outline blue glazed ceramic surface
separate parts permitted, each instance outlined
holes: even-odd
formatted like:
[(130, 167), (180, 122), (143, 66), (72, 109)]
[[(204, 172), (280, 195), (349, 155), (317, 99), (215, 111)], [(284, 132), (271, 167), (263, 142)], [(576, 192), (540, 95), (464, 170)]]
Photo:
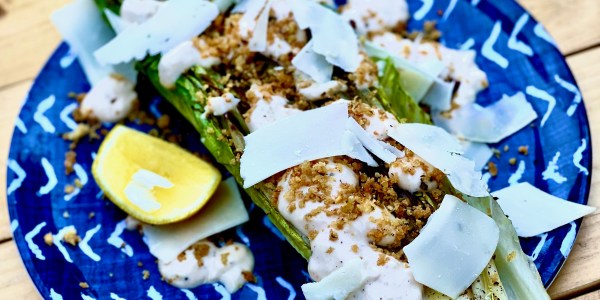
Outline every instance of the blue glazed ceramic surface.
[[(36, 79), (17, 120), (8, 162), (7, 191), (13, 234), (28, 272), (43, 297), (51, 299), (135, 299), (148, 297), (154, 299), (229, 299), (220, 284), (206, 285), (190, 290), (180, 290), (162, 282), (153, 258), (137, 232), (123, 229), (125, 214), (104, 198), (91, 176), (90, 168), (100, 141), (82, 141), (78, 147), (75, 172), (67, 176), (63, 163), (69, 144), (61, 138), (61, 133), (71, 131), (75, 125), (69, 115), (76, 103), (66, 95), (70, 92), (85, 92), (89, 86), (76, 59), (64, 43), (56, 51)], [(492, 147), (509, 150), (491, 160), (499, 167), (498, 176), (489, 179), (490, 189), (495, 190), (516, 182), (528, 182), (559, 197), (586, 204), (590, 186), (591, 170), (591, 143), (587, 117), (580, 93), (564, 59), (543, 27), (514, 2), (505, 0), (500, 4), (486, 0), (410, 0), (409, 5), (412, 16), (409, 28), (421, 28), (424, 20), (436, 20), (443, 34), (442, 43), (451, 48), (474, 49), (477, 53), (477, 63), (488, 75), (490, 86), (478, 96), (478, 102), (485, 106), (507, 95), (524, 92), (540, 117), (533, 124)], [(305, 261), (287, 244), (261, 211), (247, 201), (252, 221), (222, 234), (223, 240), (232, 239), (248, 244), (255, 255), (257, 283), (246, 285), (231, 297), (235, 299), (287, 299), (302, 298), (300, 286), (309, 280)], [(539, 236), (521, 240), (524, 251), (533, 258), (546, 286), (554, 279), (569, 253), (581, 222), (576, 221)], [(79, 246), (48, 247), (42, 239), (47, 232), (55, 233), (72, 224), (84, 240)], [(206, 153), (192, 127), (179, 118), (173, 118), (173, 130), (183, 135), (182, 145), (191, 151)], [(173, 109), (158, 97), (151, 98), (149, 109), (155, 117), (166, 113), (177, 116)], [(64, 187), (78, 178), (85, 185), (70, 196), (65, 194)], [(516, 149), (523, 145), (529, 145), (529, 155), (520, 155)], [(129, 124), (147, 132), (151, 126)], [(145, 270), (150, 271), (150, 278), (144, 280), (141, 273)], [(79, 282), (87, 282), (91, 288), (82, 289)], [(518, 158), (515, 166), (507, 162), (512, 157)]]

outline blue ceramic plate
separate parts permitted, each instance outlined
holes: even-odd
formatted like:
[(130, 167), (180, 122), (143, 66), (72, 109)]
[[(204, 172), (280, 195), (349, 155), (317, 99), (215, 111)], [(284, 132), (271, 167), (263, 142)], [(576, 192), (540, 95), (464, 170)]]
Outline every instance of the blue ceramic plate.
[[(205, 285), (189, 291), (176, 289), (162, 281), (153, 258), (137, 232), (123, 230), (125, 214), (104, 198), (89, 173), (94, 153), (100, 144), (99, 140), (82, 142), (77, 149), (77, 163), (74, 174), (66, 175), (63, 163), (69, 145), (60, 135), (76, 126), (69, 116), (75, 105), (67, 93), (88, 91), (89, 86), (76, 59), (64, 43), (54, 53), (34, 83), (17, 120), (8, 162), (7, 193), (13, 235), (28, 272), (43, 297), (55, 299), (133, 299), (149, 297), (153, 299), (228, 299), (220, 285)], [(477, 62), (488, 75), (490, 87), (478, 95), (478, 102), (486, 105), (506, 95), (524, 92), (540, 117), (533, 124), (493, 147), (499, 149), (509, 148), (493, 159), (499, 170), (498, 176), (490, 179), (489, 184), (493, 190), (507, 186), (512, 182), (528, 182), (559, 197), (586, 204), (590, 186), (591, 148), (589, 127), (581, 95), (563, 57), (544, 28), (516, 3), (507, 0), (498, 5), (491, 1), (439, 0), (411, 0), (409, 4), (412, 15), (410, 28), (421, 28), (424, 20), (437, 20), (439, 29), (443, 32), (442, 42), (452, 48), (473, 49), (477, 51)], [(237, 299), (285, 299), (302, 298), (299, 286), (309, 280), (305, 261), (285, 241), (259, 209), (254, 209), (248, 200), (251, 222), (222, 234), (224, 239), (232, 238), (248, 244), (255, 255), (257, 283), (246, 285), (231, 298)], [(524, 251), (532, 256), (546, 286), (554, 279), (569, 253), (580, 225), (579, 220), (542, 235), (521, 240)], [(73, 224), (83, 239), (79, 247), (48, 247), (43, 240), (44, 233), (54, 232)], [(182, 145), (193, 151), (205, 152), (195, 131), (179, 118), (173, 118), (173, 130), (183, 135)], [(156, 117), (164, 114), (177, 115), (165, 101), (150, 95), (149, 111)], [(66, 195), (63, 188), (77, 178), (85, 185), (74, 194)], [(529, 145), (529, 155), (520, 155), (517, 150), (520, 145)], [(143, 270), (150, 270), (150, 279), (142, 279)], [(134, 127), (147, 131), (151, 128), (133, 123)], [(512, 157), (518, 158), (515, 166), (507, 162)], [(79, 282), (88, 282), (89, 288), (80, 288)]]

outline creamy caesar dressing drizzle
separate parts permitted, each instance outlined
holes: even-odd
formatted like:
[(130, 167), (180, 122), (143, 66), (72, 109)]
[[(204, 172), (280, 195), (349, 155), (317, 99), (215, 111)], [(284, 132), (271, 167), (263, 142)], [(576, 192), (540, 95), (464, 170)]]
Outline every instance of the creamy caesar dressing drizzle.
[(159, 72), (159, 79), (162, 85), (168, 88), (173, 88), (178, 78), (185, 72), (194, 66), (200, 66), (204, 68), (208, 68), (221, 63), (220, 59), (212, 56), (203, 56), (195, 46), (192, 41), (186, 41), (176, 46), (161, 57), (158, 68)]
[(286, 98), (276, 95), (264, 95), (259, 86), (253, 84), (249, 91), (257, 100), (250, 112), (249, 116), (247, 118), (247, 123), (248, 127), (251, 132), (255, 131), (260, 128), (279, 120), (302, 111), (295, 108), (288, 107), (288, 101)]
[(400, 22), (406, 22), (409, 17), (408, 6), (405, 0), (379, 0), (375, 1), (367, 0), (348, 0), (346, 5), (344, 5), (341, 14), (343, 18), (354, 23), (356, 29), (359, 34), (364, 34), (366, 33), (392, 29), (397, 26)]
[(404, 39), (397, 35), (389, 32), (387, 32), (372, 38), (372, 42), (380, 46), (393, 53), (397, 54), (418, 66), (433, 61), (439, 61), (443, 63), (445, 68), (439, 76), (441, 78), (461, 82), (453, 100), (456, 104), (463, 105), (474, 102), (477, 93), (487, 87), (488, 83), (486, 74), (476, 65), (475, 60), (476, 53), (472, 50), (462, 50), (450, 49), (438, 43), (414, 41), (408, 39)]
[[(352, 292), (349, 299), (422, 299), (422, 286), (414, 280), (410, 270), (406, 264), (375, 250), (371, 244), (376, 242), (366, 237), (369, 231), (377, 228), (376, 221), (382, 219), (384, 213), (386, 218), (395, 218), (388, 212), (383, 210), (374, 205), (371, 212), (363, 214), (355, 220), (346, 224), (342, 230), (337, 230), (335, 240), (331, 239), (330, 233), (336, 218), (323, 212), (319, 213), (309, 218), (305, 217), (315, 209), (324, 208), (325, 204), (318, 202), (306, 201), (304, 207), (298, 206), (290, 211), (290, 204), (285, 195), (290, 190), (289, 173), (283, 177), (279, 183), (281, 190), (277, 204), (280, 212), (289, 221), (303, 234), (308, 235), (312, 232), (317, 232), (310, 244), (312, 252), (309, 262), (308, 269), (311, 276), (314, 280), (319, 281), (344, 264), (356, 258), (360, 258), (371, 278), (361, 287)], [(336, 198), (344, 187), (356, 187), (358, 183), (358, 176), (348, 166), (328, 160), (327, 167), (329, 171), (331, 191), (330, 198)], [(385, 236), (376, 243), (382, 247), (391, 244), (394, 240), (394, 236)], [(301, 189), (304, 193), (312, 187), (305, 187)]]
[(221, 116), (234, 109), (241, 100), (236, 97), (230, 93), (226, 93), (221, 96), (217, 97), (209, 97), (207, 104), (205, 107), (205, 111), (204, 116), (211, 114), (217, 116)]
[(87, 94), (81, 103), (80, 110), (83, 116), (87, 118), (95, 118), (102, 122), (117, 122), (125, 118), (131, 111), (137, 98), (137, 94), (135, 91), (135, 85), (131, 82), (121, 76), (111, 75), (102, 80), (94, 86)]
[(222, 283), (230, 293), (237, 291), (247, 281), (244, 272), (252, 272), (254, 265), (254, 258), (249, 248), (242, 244), (238, 243), (233, 243), (219, 248), (211, 242), (206, 240), (201, 240), (179, 255), (178, 258), (170, 262), (158, 261), (159, 271), (166, 281), (175, 286), (181, 288), (193, 288), (202, 284), (218, 282)]

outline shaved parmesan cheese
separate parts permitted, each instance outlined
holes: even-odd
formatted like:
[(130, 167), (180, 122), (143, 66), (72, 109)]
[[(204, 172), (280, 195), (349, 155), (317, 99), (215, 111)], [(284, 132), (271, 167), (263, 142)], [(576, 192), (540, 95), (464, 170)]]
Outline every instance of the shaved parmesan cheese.
[(532, 237), (552, 230), (582, 217), (595, 211), (596, 208), (571, 202), (557, 197), (547, 193), (537, 188), (526, 182), (513, 185), (492, 193), (493, 196), (498, 198), (497, 202), (508, 217), (512, 222), (518, 236), (525, 237)]
[(388, 130), (388, 135), (443, 172), (447, 174), (455, 168), (456, 160), (452, 157), (459, 157), (462, 152), (462, 147), (456, 138), (455, 138), (442, 129), (438, 127), (430, 125), (415, 123), (398, 124), (392, 129)]
[(490, 143), (496, 143), (518, 131), (536, 119), (537, 115), (531, 104), (527, 101), (523, 93), (521, 92), (509, 97), (505, 95), (502, 99), (493, 104), (486, 107), (482, 107), (476, 103), (468, 104), (452, 111), (451, 117), (447, 118), (440, 114), (433, 114), (432, 116), (435, 124), (442, 127), (451, 132), (468, 140), (472, 141)]
[(415, 239), (403, 249), (415, 278), (419, 282), (452, 298), (458, 297), (465, 289), (469, 287), (484, 269), (494, 253), (499, 239), (499, 230), (493, 219), (451, 195), (446, 195), (439, 208), (429, 218), (426, 225)]
[(292, 60), (292, 65), (297, 69), (307, 75), (311, 78), (318, 83), (323, 83), (327, 82), (331, 79), (333, 72), (333, 65), (328, 62), (326, 58), (322, 55), (315, 53), (312, 48), (313, 46), (313, 42), (311, 39)]
[(182, 42), (190, 40), (200, 34), (209, 26), (219, 13), (218, 7), (213, 3), (202, 0), (170, 0), (163, 5), (156, 14), (142, 24), (130, 26), (107, 44), (95, 52), (96, 59), (102, 64), (115, 64), (137, 60), (142, 60), (147, 54), (154, 55), (166, 52)]
[(245, 189), (279, 172), (307, 161), (336, 156), (346, 155), (365, 162), (371, 165), (377, 165), (354, 135), (346, 129), (346, 121), (348, 117), (348, 101), (338, 101), (327, 106), (299, 113), (280, 120), (251, 133), (244, 138), (246, 146), (241, 159), (240, 172), (243, 179)]
[(104, 13), (113, 30), (118, 34), (123, 31), (133, 23), (126, 21), (112, 11), (108, 9), (104, 9)]
[(329, 63), (339, 67), (347, 72), (355, 72), (362, 60), (358, 47), (358, 39), (351, 25), (338, 14), (334, 11), (313, 1), (293, 1), (292, 6), (292, 10), (296, 21), (301, 29), (310, 28), (314, 43), (312, 48), (315, 52), (324, 56)]
[(266, 7), (268, 0), (249, 0), (241, 2), (240, 5), (244, 5), (240, 8), (240, 13), (241, 12), (245, 13), (239, 21), (239, 31), (241, 36), (245, 38), (250, 37), (250, 34), (254, 29), (257, 25), (260, 14), (262, 10)]
[(493, 152), (487, 144), (474, 142), (464, 141), (464, 140), (460, 142), (463, 145), (464, 153), (463, 155), (467, 158), (471, 160), (475, 163), (475, 170), (479, 171), (482, 170), (489, 160), (493, 155)]
[(130, 81), (135, 82), (137, 77), (137, 73), (132, 65), (121, 65), (113, 67), (100, 65), (93, 56), (93, 52), (109, 41), (114, 37), (114, 32), (107, 26), (102, 17), (93, 0), (78, 0), (54, 12), (51, 18), (55, 26), (69, 45), (72, 52), (76, 53), (79, 61), (90, 84), (94, 86), (111, 74), (118, 73), (124, 76)]
[[(372, 42), (365, 42), (365, 50), (369, 56), (384, 59), (390, 58), (400, 73), (401, 85), (410, 96), (418, 103), (420, 102), (430, 89), (436, 82), (436, 78), (428, 73), (399, 56), (388, 51)], [(435, 73), (434, 66), (432, 63), (430, 69), (426, 69), (430, 72)], [(437, 89), (444, 89), (442, 87)]]
[(301, 288), (304, 295), (307, 300), (331, 300), (329, 299), (342, 300), (347, 299), (350, 294), (363, 286), (372, 276), (369, 275), (364, 265), (360, 259), (356, 258), (348, 262), (318, 282), (307, 283), (302, 285)]
[(218, 8), (221, 13), (223, 13), (227, 11), (236, 1), (232, 0), (216, 0), (212, 1)]
[(451, 105), (453, 93), (456, 83), (454, 82), (446, 82), (440, 79), (436, 78), (434, 83), (425, 95), (421, 103), (427, 104), (433, 111), (446, 111), (451, 109)]
[(378, 140), (367, 132), (352, 118), (348, 118), (347, 125), (347, 129), (354, 134), (364, 147), (380, 159), (386, 163), (391, 163), (395, 161), (397, 157), (394, 153), (390, 152), (388, 149), (381, 145), (381, 141)]
[(409, 149), (424, 160), (447, 175), (450, 181), (456, 189), (466, 194), (477, 197), (488, 196), (487, 185), (481, 179), (481, 172), (475, 171), (475, 163), (462, 156), (463, 149), (457, 139), (441, 128), (430, 125), (414, 123), (400, 124), (389, 130), (388, 135), (395, 140)]
[(170, 224), (157, 226), (149, 225), (143, 225), (144, 234), (147, 239), (147, 244), (151, 253), (160, 260), (164, 262), (170, 262), (176, 259), (177, 256), (191, 245), (200, 240), (248, 221), (249, 217), (242, 200), (234, 178), (229, 178), (221, 183), (211, 200), (195, 215), (183, 221)]
[(260, 13), (257, 18), (256, 23), (252, 32), (252, 35), (249, 41), (249, 50), (257, 52), (264, 52), (267, 48), (267, 32), (271, 1), (267, 0)]
[(377, 163), (371, 156), (360, 141), (356, 135), (349, 131), (345, 131), (342, 136), (342, 145), (343, 153), (350, 157), (354, 159), (360, 160), (366, 163), (370, 166), (374, 167), (378, 165)]

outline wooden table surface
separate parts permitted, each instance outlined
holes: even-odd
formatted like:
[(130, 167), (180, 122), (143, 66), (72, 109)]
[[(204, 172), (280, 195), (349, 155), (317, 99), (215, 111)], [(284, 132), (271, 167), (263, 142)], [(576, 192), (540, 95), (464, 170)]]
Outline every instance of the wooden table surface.
[[(0, 265), (0, 299), (36, 299), (40, 297), (32, 283), (23, 265), (11, 236), (9, 225), (4, 185), (6, 181), (6, 161), (15, 118), (23, 100), (34, 78), (60, 41), (60, 37), (49, 21), (49, 16), (52, 11), (70, 0), (0, 0)], [(590, 122), (592, 135), (600, 132), (600, 29), (600, 0), (520, 0), (521, 4), (539, 21), (544, 24), (550, 33), (557, 41), (571, 68), (582, 91)], [(600, 300), (600, 210), (592, 215), (586, 217), (573, 249), (563, 269), (549, 290), (552, 297), (558, 299)], [(595, 159), (593, 166), (592, 188), (588, 204), (600, 208), (600, 159)], [(600, 158), (600, 138), (593, 138), (593, 157)]]

